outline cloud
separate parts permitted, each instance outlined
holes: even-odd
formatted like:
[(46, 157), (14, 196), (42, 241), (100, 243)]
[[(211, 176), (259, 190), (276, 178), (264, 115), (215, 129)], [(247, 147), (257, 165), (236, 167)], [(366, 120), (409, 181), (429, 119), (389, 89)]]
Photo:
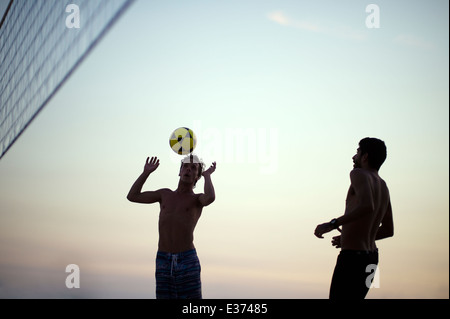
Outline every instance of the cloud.
[(413, 35), (409, 34), (400, 34), (394, 38), (394, 42), (401, 45), (418, 48), (425, 49), (432, 49), (433, 47), (432, 43), (428, 42), (423, 39)]
[(267, 18), (272, 21), (284, 26), (296, 28), (305, 31), (323, 34), (339, 38), (343, 38), (357, 40), (362, 40), (366, 39), (366, 33), (351, 28), (346, 26), (334, 27), (330, 27), (304, 20), (296, 20), (292, 19), (285, 15), (282, 11), (278, 10), (279, 11), (274, 11), (267, 14)]
[(279, 11), (276, 11), (272, 12), (267, 15), (269, 19), (270, 20), (282, 25), (288, 26), (291, 22), (289, 18), (284, 15), (283, 12)]
[(321, 32), (321, 27), (316, 24), (311, 23), (307, 21), (299, 21), (293, 20), (289, 18), (281, 11), (272, 11), (274, 12), (270, 12), (267, 16), (270, 20), (275, 22), (281, 25), (286, 26), (294, 27), (300, 29), (308, 31), (317, 32)]

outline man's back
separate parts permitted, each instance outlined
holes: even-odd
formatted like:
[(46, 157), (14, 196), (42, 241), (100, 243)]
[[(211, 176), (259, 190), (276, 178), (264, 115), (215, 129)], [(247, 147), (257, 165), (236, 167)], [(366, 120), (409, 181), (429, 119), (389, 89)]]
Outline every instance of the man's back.
[(368, 213), (350, 223), (342, 225), (341, 244), (342, 249), (370, 251), (376, 251), (375, 239), (381, 223), (386, 214), (390, 208), (390, 200), (389, 191), (385, 182), (380, 177), (376, 171), (372, 171), (356, 168), (351, 173), (351, 182), (346, 201), (346, 209), (344, 215), (349, 214), (358, 207), (367, 207)]

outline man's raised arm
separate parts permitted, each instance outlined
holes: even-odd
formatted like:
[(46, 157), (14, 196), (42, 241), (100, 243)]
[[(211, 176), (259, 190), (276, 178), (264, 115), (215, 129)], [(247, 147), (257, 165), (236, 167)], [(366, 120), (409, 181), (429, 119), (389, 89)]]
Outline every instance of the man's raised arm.
[(206, 206), (212, 203), (215, 199), (215, 191), (212, 182), (211, 178), (211, 174), (215, 171), (216, 167), (216, 162), (213, 162), (209, 169), (204, 172), (202, 174), (205, 180), (204, 183), (204, 194), (202, 194), (199, 198), (199, 200), (203, 206)]
[(152, 157), (149, 162), (149, 157), (148, 157), (145, 164), (143, 172), (134, 183), (131, 188), (127, 196), (127, 199), (132, 202), (141, 203), (152, 203), (160, 201), (161, 197), (159, 191), (152, 191), (142, 192), (142, 188), (147, 179), (151, 173), (157, 169), (159, 165), (159, 161), (156, 157)]

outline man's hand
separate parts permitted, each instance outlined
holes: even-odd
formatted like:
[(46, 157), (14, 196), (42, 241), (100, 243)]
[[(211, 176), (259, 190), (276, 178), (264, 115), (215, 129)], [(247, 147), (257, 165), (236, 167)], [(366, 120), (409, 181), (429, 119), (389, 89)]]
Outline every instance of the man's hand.
[(208, 176), (210, 175), (215, 171), (216, 167), (216, 162), (213, 162), (211, 166), (205, 171), (202, 174), (202, 176), (206, 177), (204, 176), (208, 175)]
[[(146, 163), (144, 167), (144, 173), (148, 173), (149, 174), (156, 170), (158, 168), (159, 164), (159, 159), (156, 158), (158, 157), (152, 157), (151, 159), (148, 156), (146, 162)], [(149, 162), (149, 158), (150, 160)]]
[(334, 230), (333, 224), (332, 226), (331, 223), (327, 222), (329, 223), (324, 223), (317, 226), (314, 233), (316, 237), (320, 238), (324, 238), (322, 235), (331, 231)]
[(336, 236), (332, 238), (332, 245), (336, 247), (337, 248), (341, 248), (341, 235), (337, 236)]
[(153, 203), (161, 201), (161, 195), (160, 191), (152, 191), (142, 192), (142, 188), (145, 182), (151, 173), (157, 169), (159, 165), (159, 161), (156, 156), (151, 158), (147, 157), (146, 163), (144, 167), (143, 173), (139, 176), (132, 186), (126, 198), (132, 202), (141, 203)]

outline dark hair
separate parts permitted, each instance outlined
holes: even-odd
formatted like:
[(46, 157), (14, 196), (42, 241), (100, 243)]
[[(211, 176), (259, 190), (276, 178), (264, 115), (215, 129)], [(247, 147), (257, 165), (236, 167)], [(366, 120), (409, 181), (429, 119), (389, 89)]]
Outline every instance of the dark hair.
[(382, 140), (375, 138), (370, 138), (368, 137), (363, 139), (359, 142), (359, 146), (361, 155), (368, 154), (368, 161), (370, 166), (378, 171), (384, 162), (387, 156), (387, 149), (385, 144)]
[[(199, 163), (198, 168), (197, 175), (199, 180), (202, 175), (205, 165), (202, 161), (197, 155), (193, 154), (190, 154), (188, 155), (182, 159), (180, 169), (180, 173), (184, 163)], [(194, 186), (196, 183), (195, 181)]]

